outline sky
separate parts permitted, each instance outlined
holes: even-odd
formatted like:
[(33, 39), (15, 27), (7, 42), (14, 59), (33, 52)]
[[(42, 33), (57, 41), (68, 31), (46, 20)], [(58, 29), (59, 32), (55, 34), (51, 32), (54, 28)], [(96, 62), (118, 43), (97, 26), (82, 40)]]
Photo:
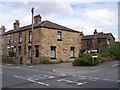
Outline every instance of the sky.
[(80, 0), (60, 0), (48, 0), (44, 1), (44, 2), (40, 0), (41, 1), (35, 0), (22, 0), (18, 2), (15, 0), (9, 0), (9, 2), (4, 0), (1, 0), (0, 3), (0, 25), (5, 25), (7, 31), (13, 29), (13, 22), (14, 24), (15, 20), (19, 20), (20, 24), (20, 27), (31, 24), (31, 17), (32, 19), (31, 12), (31, 8), (34, 7), (34, 15), (40, 14), (42, 18), (42, 21), (47, 20), (48, 20), (73, 29), (79, 31), (81, 31), (85, 34), (83, 35), (88, 35), (93, 34), (93, 33), (96, 28), (98, 32), (112, 33), (116, 39), (117, 42), (118, 40), (118, 0), (88, 0), (84, 1)]

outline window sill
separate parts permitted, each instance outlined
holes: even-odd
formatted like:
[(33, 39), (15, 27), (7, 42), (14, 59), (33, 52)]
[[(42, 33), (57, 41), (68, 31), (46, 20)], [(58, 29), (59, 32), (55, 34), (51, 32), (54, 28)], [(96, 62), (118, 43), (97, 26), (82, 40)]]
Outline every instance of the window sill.
[(52, 59), (57, 59), (55, 58), (49, 58)]
[(57, 39), (57, 41), (62, 41), (62, 39)]
[(69, 57), (72, 58), (76, 58), (74, 57)]
[(31, 43), (31, 41), (27, 42), (30, 43)]

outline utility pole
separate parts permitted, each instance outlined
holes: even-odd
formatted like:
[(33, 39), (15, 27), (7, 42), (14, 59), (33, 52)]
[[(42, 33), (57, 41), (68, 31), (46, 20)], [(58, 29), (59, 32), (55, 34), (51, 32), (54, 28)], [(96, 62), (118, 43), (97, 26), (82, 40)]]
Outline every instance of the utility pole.
[(33, 6), (31, 10), (32, 14), (32, 27), (31, 31), (32, 35), (31, 46), (31, 62), (32, 64), (33, 54), (33, 24), (34, 12), (34, 8)]

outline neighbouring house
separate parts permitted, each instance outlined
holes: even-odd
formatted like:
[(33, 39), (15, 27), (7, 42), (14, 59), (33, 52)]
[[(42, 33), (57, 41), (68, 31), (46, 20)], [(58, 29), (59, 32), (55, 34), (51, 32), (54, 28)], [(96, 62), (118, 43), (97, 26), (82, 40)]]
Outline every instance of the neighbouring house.
[(0, 62), (2, 59), (3, 53), (3, 49), (4, 41), (3, 34), (5, 31), (5, 27), (3, 26), (1, 26), (0, 31)]
[(22, 57), (22, 62), (23, 64), (30, 63), (39, 63), (42, 58), (47, 58), (51, 61), (58, 61), (60, 60), (65, 61), (69, 61), (74, 60), (75, 57), (78, 57), (79, 54), (81, 49), (81, 32), (65, 27), (47, 20), (45, 21), (41, 21), (41, 17), (40, 15), (36, 15), (34, 18), (33, 31), (31, 31), (32, 25), (29, 25), (21, 27), (20, 26), (19, 20), (16, 20), (14, 24), (13, 25), (14, 30), (9, 30), (8, 32), (4, 33), (4, 57), (7, 57), (8, 55), (8, 51), (13, 51), (18, 59), (20, 61)]
[(107, 51), (111, 44), (115, 43), (115, 39), (113, 35), (111, 34), (113, 33), (109, 33), (97, 32), (96, 28), (93, 34), (94, 35), (83, 35), (81, 39), (82, 43), (81, 47), (82, 45), (81, 49), (82, 47), (82, 51), (91, 50), (98, 50), (99, 53), (103, 53), (103, 52)]

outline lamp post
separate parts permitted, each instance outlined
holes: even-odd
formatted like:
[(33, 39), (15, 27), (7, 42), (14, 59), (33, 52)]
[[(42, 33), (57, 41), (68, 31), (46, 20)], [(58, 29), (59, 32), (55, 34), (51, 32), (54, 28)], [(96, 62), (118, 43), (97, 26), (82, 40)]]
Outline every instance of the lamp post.
[(33, 55), (32, 57), (33, 53), (33, 24), (34, 12), (34, 8), (33, 6), (31, 10), (32, 14), (32, 28), (31, 31), (32, 35), (31, 39), (32, 37), (31, 42), (31, 62), (32, 64)]

